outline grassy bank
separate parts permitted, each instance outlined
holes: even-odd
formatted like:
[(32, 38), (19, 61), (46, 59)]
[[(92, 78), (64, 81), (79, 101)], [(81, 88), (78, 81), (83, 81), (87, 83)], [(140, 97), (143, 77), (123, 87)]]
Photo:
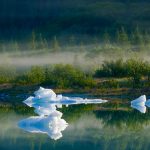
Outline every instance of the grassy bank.
[(99, 89), (106, 88), (132, 88), (145, 87), (149, 87), (150, 81), (150, 65), (148, 62), (140, 60), (141, 59), (129, 59), (125, 61), (121, 59), (113, 61), (105, 61), (102, 65), (97, 68), (93, 69), (94, 70), (85, 71), (76, 66), (58, 64), (54, 65), (38, 66), (34, 66), (30, 68), (23, 70), (18, 69), (9, 65), (1, 65), (0, 68), (0, 84), (6, 83), (10, 83), (14, 85), (41, 85), (50, 86), (53, 88), (67, 89), (68, 88), (78, 89), (83, 88), (81, 89), (91, 88), (89, 89), (96, 88), (101, 88)]
[(73, 92), (82, 93), (92, 93), (96, 95), (112, 95), (125, 94), (132, 95), (134, 90), (134, 93), (149, 94), (150, 90), (149, 86), (150, 84), (150, 64), (147, 62), (141, 60), (131, 59), (124, 61), (121, 59), (114, 61), (104, 62), (101, 66), (92, 71), (87, 72), (80, 69), (71, 65), (62, 65), (62, 64), (42, 66), (35, 66), (25, 70), (21, 71), (16, 68), (9, 66), (0, 66), (0, 85), (1, 83), (0, 89), (1, 91), (6, 89), (6, 90), (19, 87), (21, 89), (25, 89), (31, 87), (34, 91), (37, 87), (42, 86), (54, 89), (58, 93), (69, 93)]

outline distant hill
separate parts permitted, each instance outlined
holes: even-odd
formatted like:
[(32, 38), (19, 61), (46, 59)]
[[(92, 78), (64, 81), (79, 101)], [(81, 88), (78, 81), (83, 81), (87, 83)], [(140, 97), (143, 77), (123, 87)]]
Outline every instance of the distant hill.
[(113, 34), (116, 30), (122, 26), (129, 32), (138, 25), (142, 29), (150, 31), (150, 0), (6, 0), (0, 0), (0, 34), (1, 38), (21, 38), (28, 37), (34, 29), (37, 32), (41, 33), (48, 37), (54, 36), (73, 35), (97, 35), (102, 33), (106, 30)]

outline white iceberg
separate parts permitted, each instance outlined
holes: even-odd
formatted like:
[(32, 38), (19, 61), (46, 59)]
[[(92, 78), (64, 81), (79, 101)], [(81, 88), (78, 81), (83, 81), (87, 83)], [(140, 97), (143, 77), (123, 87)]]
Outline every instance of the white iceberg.
[(51, 138), (55, 140), (57, 140), (61, 138), (62, 137), (62, 133), (61, 132), (65, 130), (68, 125), (68, 123), (63, 119), (61, 119), (62, 115), (62, 113), (58, 111), (55, 111), (48, 116), (47, 117), (43, 116), (30, 117), (26, 119), (22, 120), (18, 123), (18, 125), (20, 128), (25, 130), (26, 131), (33, 133), (41, 133), (46, 134)]
[(148, 99), (145, 104), (147, 107), (150, 107), (150, 99)]
[(23, 102), (30, 107), (32, 107), (33, 103), (34, 104), (32, 100), (33, 100), (33, 98), (35, 97), (31, 96), (29, 97), (24, 101)]
[(143, 95), (138, 98), (132, 101), (131, 100), (131, 105), (136, 105), (145, 106), (146, 98), (146, 97), (147, 96)]
[(48, 97), (52, 99), (53, 101), (53, 99), (56, 100), (56, 95), (53, 90), (49, 89), (45, 89), (42, 87), (40, 87), (39, 90), (35, 91), (34, 94), (36, 98), (44, 98)]
[(49, 105), (53, 104), (57, 106), (59, 108), (63, 107), (62, 106), (62, 105), (66, 105), (69, 106), (67, 105), (82, 104), (98, 104), (107, 102), (107, 100), (97, 99), (85, 99), (78, 97), (66, 97), (61, 95), (57, 95), (50, 89), (45, 89), (41, 87), (40, 88), (40, 89), (34, 93), (35, 95), (35, 97), (33, 97), (31, 96), (24, 101), (23, 102), (27, 105), (31, 107), (35, 107), (36, 108), (37, 106), (44, 107), (46, 106), (48, 108)]
[(131, 102), (131, 107), (136, 109), (142, 113), (145, 113), (146, 111), (145, 102), (146, 104), (146, 97), (147, 96), (143, 95), (138, 98), (132, 101)]

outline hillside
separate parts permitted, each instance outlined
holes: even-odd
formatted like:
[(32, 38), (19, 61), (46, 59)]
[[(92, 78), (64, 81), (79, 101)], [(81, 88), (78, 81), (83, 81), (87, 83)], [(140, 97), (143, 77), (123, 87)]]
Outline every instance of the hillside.
[(32, 0), (18, 0), (2, 0), (0, 3), (0, 33), (1, 40), (17, 38), (20, 39), (28, 38), (33, 30), (39, 33), (41, 33), (45, 36), (50, 38), (54, 36), (83, 35), (89, 35), (89, 36), (102, 34), (106, 30), (113, 35), (119, 27), (124, 26), (129, 33), (137, 26), (142, 29), (150, 31), (150, 1), (148, 0), (113, 0), (73, 0), (75, 1), (67, 0)]

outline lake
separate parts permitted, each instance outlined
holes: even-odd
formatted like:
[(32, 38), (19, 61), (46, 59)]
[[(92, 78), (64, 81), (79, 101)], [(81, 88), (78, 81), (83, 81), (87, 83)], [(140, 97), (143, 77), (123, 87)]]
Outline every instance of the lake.
[[(17, 100), (17, 96), (15, 101), (20, 101), (16, 104), (5, 102), (1, 102), (0, 111), (0, 150), (50, 150), (60, 150), (64, 149), (69, 150), (84, 150), (82, 149), (91, 150), (130, 150), (134, 149), (139, 150), (146, 150), (150, 149), (150, 141), (149, 143), (150, 135), (150, 111), (147, 107), (146, 114), (141, 113), (137, 110), (130, 107), (129, 99), (124, 99), (115, 98), (107, 103), (100, 104), (80, 105), (72, 105), (68, 107), (64, 106), (58, 110), (63, 113), (62, 117), (69, 125), (63, 129), (65, 130), (59, 132), (63, 135), (56, 140), (55, 140), (47, 134), (41, 133), (32, 133), (27, 131), (23, 129), (18, 126), (18, 122), (24, 119), (37, 116), (38, 115), (34, 113), (34, 109), (26, 106), (19, 100)], [(85, 97), (85, 95), (82, 96)]]

